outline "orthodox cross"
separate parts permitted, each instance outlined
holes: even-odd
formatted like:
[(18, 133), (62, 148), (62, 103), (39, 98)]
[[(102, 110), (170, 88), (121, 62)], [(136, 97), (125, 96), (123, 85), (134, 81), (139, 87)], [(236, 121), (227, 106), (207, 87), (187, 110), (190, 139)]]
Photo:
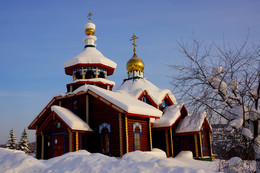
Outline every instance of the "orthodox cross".
[(138, 46), (135, 44), (135, 40), (139, 38), (140, 37), (137, 37), (134, 33), (132, 37), (130, 38), (133, 38), (129, 40), (134, 42), (132, 44), (134, 47), (134, 55), (136, 52), (135, 46), (136, 47)]
[(89, 12), (88, 16), (87, 16), (90, 24), (91, 21), (91, 17), (93, 14)]

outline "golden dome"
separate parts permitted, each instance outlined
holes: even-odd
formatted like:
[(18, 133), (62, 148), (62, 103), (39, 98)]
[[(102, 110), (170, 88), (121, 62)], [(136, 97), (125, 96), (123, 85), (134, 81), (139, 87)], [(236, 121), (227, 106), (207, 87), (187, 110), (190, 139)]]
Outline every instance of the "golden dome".
[(90, 34), (90, 36), (93, 35), (94, 35), (95, 31), (93, 28), (86, 28), (85, 30), (85, 34), (89, 36)]
[(133, 57), (127, 62), (127, 68), (128, 72), (135, 71), (143, 71), (144, 69), (144, 65), (143, 61), (139, 58), (138, 58), (136, 54), (134, 53)]

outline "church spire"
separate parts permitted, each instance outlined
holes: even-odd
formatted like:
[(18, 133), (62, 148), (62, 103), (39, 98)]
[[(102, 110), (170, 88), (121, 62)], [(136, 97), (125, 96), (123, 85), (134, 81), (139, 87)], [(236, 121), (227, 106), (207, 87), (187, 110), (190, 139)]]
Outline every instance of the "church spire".
[(136, 46), (135, 40), (139, 38), (140, 37), (137, 37), (134, 33), (130, 40), (131, 41), (133, 41), (132, 45), (134, 46), (134, 50), (133, 48), (134, 54), (133, 56), (127, 63), (128, 79), (137, 78), (143, 78), (144, 63), (143, 62), (140, 58), (138, 58), (136, 54), (136, 50), (137, 44)]
[(87, 17), (88, 17), (89, 22), (86, 24), (85, 25), (85, 34), (88, 36), (84, 38), (83, 42), (85, 43), (85, 47), (94, 47), (96, 46), (95, 41), (98, 39), (94, 36), (95, 32), (95, 28), (96, 28), (95, 24), (90, 21), (92, 21), (91, 16), (93, 16), (92, 12), (91, 14), (90, 12)]
[(136, 55), (136, 48), (134, 48), (138, 46), (135, 44), (135, 40), (139, 38), (140, 37), (137, 37), (134, 33), (132, 37), (130, 38), (133, 38), (129, 40), (134, 42), (132, 44), (134, 47), (133, 52), (134, 50), (134, 55)]

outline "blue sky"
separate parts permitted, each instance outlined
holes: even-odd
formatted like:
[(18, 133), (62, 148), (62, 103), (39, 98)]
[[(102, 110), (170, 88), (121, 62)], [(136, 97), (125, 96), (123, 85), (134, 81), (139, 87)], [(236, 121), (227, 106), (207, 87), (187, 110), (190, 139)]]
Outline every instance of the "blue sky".
[[(121, 84), (126, 75), (126, 64), (133, 54), (131, 43), (129, 40), (133, 33), (140, 37), (137, 41), (137, 55), (145, 62), (145, 76), (152, 82), (160, 88), (171, 88), (169, 75), (172, 73), (167, 64), (185, 63), (185, 59), (178, 51), (176, 40), (189, 40), (192, 33), (205, 42), (209, 42), (213, 40), (218, 43), (222, 43), (223, 37), (232, 44), (238, 44), (243, 42), (249, 33), (249, 42), (259, 43), (260, 33), (260, 0), (195, 0), (166, 0), (160, 1), (142, 0), (133, 0), (129, 1), (117, 0), (112, 1), (104, 0), (95, 1), (81, 0), (74, 1), (64, 0), (54, 0), (50, 1), (30, 0), (23, 1), (13, 0), (0, 0), (0, 119), (0, 144), (6, 143), (10, 129), (14, 128), (15, 134), (19, 141), (22, 132), (46, 105), (55, 94), (66, 92), (66, 84), (72, 81), (72, 77), (65, 75), (62, 64), (77, 55), (83, 50), (84, 26), (88, 21), (86, 16), (89, 12), (93, 13), (92, 22), (96, 24), (97, 49), (118, 64), (115, 74), (107, 79), (117, 82), (115, 88)], [(29, 131), (30, 140), (34, 141), (34, 131)]]

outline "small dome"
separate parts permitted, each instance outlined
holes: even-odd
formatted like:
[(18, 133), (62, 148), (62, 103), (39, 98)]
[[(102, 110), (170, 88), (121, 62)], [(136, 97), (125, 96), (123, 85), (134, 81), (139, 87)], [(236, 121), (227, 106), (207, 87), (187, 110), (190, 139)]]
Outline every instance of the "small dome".
[(85, 34), (89, 36), (90, 36), (94, 35), (95, 31), (95, 27), (96, 27), (94, 23), (90, 23), (90, 22), (86, 24), (85, 27)]
[(135, 71), (143, 71), (144, 69), (144, 64), (143, 62), (140, 58), (139, 59), (135, 53), (132, 58), (127, 62), (127, 68), (128, 72)]

